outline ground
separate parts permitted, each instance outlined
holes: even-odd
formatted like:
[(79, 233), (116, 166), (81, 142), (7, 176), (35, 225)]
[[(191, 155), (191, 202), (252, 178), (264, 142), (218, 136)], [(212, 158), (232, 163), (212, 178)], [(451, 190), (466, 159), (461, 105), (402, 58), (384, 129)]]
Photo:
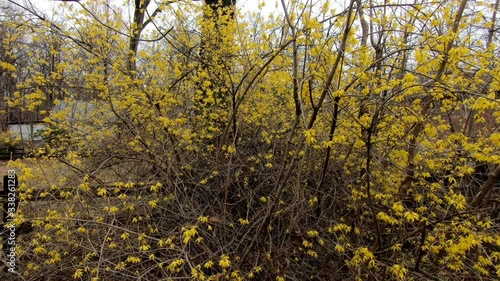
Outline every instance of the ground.
[(7, 175), (7, 171), (9, 170), (8, 164), (7, 166), (8, 161), (2, 160), (0, 160), (0, 176)]

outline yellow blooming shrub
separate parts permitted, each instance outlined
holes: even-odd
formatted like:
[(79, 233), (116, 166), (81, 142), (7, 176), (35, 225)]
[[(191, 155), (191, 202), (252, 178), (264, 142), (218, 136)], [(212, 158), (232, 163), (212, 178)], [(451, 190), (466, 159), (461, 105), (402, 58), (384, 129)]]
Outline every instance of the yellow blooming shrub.
[(25, 159), (8, 162), (18, 175), (20, 204), (13, 223), (25, 230), (17, 239), (18, 271), (24, 280), (331, 280), (495, 280), (500, 278), (499, 190), (500, 166), (500, 66), (495, 5), (487, 1), (281, 1), (275, 7), (263, 1), (259, 5), (275, 10), (271, 14), (244, 11), (241, 1), (148, 1), (118, 1), (90, 0), (77, 3), (58, 2), (53, 20), (27, 5), (24, 14), (0, 17), (0, 88), (4, 93), (1, 114), (19, 112), (45, 120), (45, 129), (39, 133), (42, 140)]

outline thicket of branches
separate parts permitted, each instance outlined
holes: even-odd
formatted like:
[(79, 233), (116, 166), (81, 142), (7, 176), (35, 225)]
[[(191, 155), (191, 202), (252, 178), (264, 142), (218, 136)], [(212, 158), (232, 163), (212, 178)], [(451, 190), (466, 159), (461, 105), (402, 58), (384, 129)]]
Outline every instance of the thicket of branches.
[(19, 280), (251, 280), (496, 280), (500, 275), (499, 195), (500, 161), (499, 63), (497, 1), (337, 1), (280, 1), (279, 12), (266, 18), (256, 14), (244, 14), (230, 1), (207, 5), (189, 1), (132, 1), (118, 7), (100, 0), (60, 4), (54, 21), (28, 5), (11, 5), (20, 13), (2, 15), (1, 78), (18, 81), (3, 93), (11, 107), (40, 113), (48, 125), (43, 134), (47, 145), (33, 152), (31, 160), (12, 162), (20, 178), (21, 202), (16, 224), (31, 224), (34, 231), (18, 236)]

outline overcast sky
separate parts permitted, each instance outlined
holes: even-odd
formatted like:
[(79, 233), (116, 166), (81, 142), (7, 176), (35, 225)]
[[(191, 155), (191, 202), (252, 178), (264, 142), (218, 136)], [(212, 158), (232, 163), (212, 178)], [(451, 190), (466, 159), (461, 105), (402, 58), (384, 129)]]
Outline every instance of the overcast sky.
[[(255, 11), (255, 12), (259, 11), (265, 15), (271, 13), (275, 8), (276, 3), (278, 0), (270, 0), (264, 1), (267, 3), (263, 9), (258, 9), (259, 1), (257, 0), (241, 0), (237, 2), (238, 7), (244, 11)], [(37, 7), (40, 10), (47, 14), (50, 14), (53, 8), (57, 8), (58, 5), (61, 5), (61, 0), (58, 1), (54, 0), (11, 0), (18, 3), (31, 3)], [(111, 0), (111, 2), (118, 6), (125, 1), (123, 0)], [(79, 0), (83, 3), (87, 0)]]

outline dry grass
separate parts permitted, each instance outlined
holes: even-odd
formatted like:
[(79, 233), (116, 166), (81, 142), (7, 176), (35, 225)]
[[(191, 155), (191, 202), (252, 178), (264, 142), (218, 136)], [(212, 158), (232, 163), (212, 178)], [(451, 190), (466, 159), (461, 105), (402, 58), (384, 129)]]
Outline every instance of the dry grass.
[(1, 176), (6, 175), (7, 175), (7, 172), (10, 168), (8, 164), (8, 161), (2, 160), (0, 160), (0, 174)]

